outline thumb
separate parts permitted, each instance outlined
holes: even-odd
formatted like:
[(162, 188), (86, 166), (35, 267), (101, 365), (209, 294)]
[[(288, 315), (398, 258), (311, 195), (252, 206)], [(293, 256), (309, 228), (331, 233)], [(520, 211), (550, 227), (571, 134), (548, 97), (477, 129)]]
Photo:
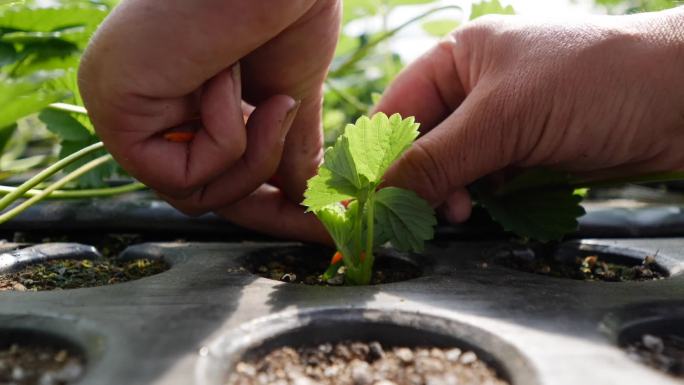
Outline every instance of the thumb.
[(473, 77), (471, 52), (481, 46), (464, 37), (457, 30), (404, 70), (390, 86), (377, 106), (377, 110), (387, 114), (398, 113), (404, 116), (414, 116), (421, 125), (421, 130), (424, 134), (385, 175), (386, 184), (412, 189), (434, 206), (445, 203), (452, 219), (461, 220), (468, 216), (470, 204), (464, 187), (475, 180), (505, 166), (508, 161), (504, 148), (501, 119), (493, 119), (496, 105), (492, 99), (494, 94), (477, 75)]
[(451, 195), (477, 179), (503, 168), (511, 163), (513, 146), (508, 146), (505, 138), (502, 120), (496, 119), (491, 106), (496, 105), (488, 93), (476, 88), (455, 111), (428, 133), (416, 141), (412, 147), (390, 168), (385, 179), (388, 184), (413, 190), (434, 205), (443, 203)]
[(466, 89), (461, 79), (462, 71), (458, 71), (454, 58), (456, 54), (463, 50), (462, 44), (457, 44), (451, 35), (407, 67), (396, 77), (385, 91), (374, 112), (383, 112), (389, 116), (397, 112), (404, 117), (413, 116), (421, 125), (421, 131), (426, 132), (435, 127), (452, 113), (466, 97)]

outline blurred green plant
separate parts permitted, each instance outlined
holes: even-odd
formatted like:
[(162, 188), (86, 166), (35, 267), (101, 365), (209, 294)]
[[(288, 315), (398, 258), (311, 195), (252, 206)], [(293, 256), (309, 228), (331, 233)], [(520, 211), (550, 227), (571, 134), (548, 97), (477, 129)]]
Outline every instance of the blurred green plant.
[[(141, 183), (133, 182), (113, 187), (110, 183), (113, 177), (125, 175), (103, 148), (88, 117), (77, 87), (76, 73), (82, 53), (94, 31), (116, 5), (119, 0), (0, 0), (0, 155), (0, 180), (8, 180), (5, 186), (0, 186), (0, 211), (10, 207), (23, 197), (27, 200), (0, 215), (0, 223), (13, 217), (29, 206), (45, 198), (59, 199), (108, 196), (145, 188)], [(342, 33), (326, 84), (323, 121), (327, 144), (332, 144), (347, 124), (370, 112), (384, 90), (405, 64), (392, 43), (407, 29), (419, 27), (428, 35), (443, 36), (462, 22), (462, 15), (469, 14), (471, 19), (490, 13), (514, 14), (513, 8), (496, 0), (485, 0), (470, 5), (470, 12), (463, 12), (460, 6), (465, 0), (445, 5), (444, 0), (344, 0)], [(663, 9), (677, 5), (674, 0), (594, 0), (612, 13)], [(394, 26), (395, 16), (400, 8), (412, 11), (414, 15)], [(28, 179), (25, 183), (17, 186), (15, 182)]]
[[(115, 5), (117, 1), (76, 0), (26, 1), (1, 1), (0, 6), (0, 153), (0, 179), (16, 178), (20, 180), (35, 175), (19, 187), (0, 185), (0, 194), (6, 194), (0, 202), (0, 208), (5, 209), (22, 197), (29, 199), (0, 216), (0, 224), (32, 204), (46, 197), (106, 196), (142, 187), (137, 183), (109, 188), (105, 182), (118, 168), (100, 144), (86, 113), (78, 91), (76, 73), (82, 53), (95, 30)], [(48, 182), (48, 178), (58, 173), (64, 174), (56, 182)]]
[[(346, 0), (344, 3), (342, 32), (334, 61), (326, 85), (324, 108), (324, 127), (327, 144), (332, 144), (348, 122), (355, 121), (364, 114), (368, 114), (389, 83), (405, 65), (400, 55), (392, 49), (391, 43), (403, 31), (414, 26), (420, 26), (431, 35), (442, 35), (457, 26), (462, 20), (453, 17), (456, 11), (462, 11), (461, 7), (455, 4), (447, 5), (435, 0)], [(399, 7), (413, 6), (416, 15), (396, 25), (391, 25), (390, 20)], [(445, 14), (449, 14), (451, 18), (443, 18)]]
[[(109, 179), (122, 172), (101, 145), (84, 108), (77, 86), (76, 75), (81, 55), (94, 31), (116, 5), (119, 0), (55, 0), (48, 2), (37, 0), (0, 1), (0, 153), (0, 179), (10, 179), (7, 186), (0, 186), (0, 194), (5, 194), (0, 203), (0, 209), (5, 209), (22, 197), (28, 200), (0, 217), (0, 223), (19, 213), (23, 209), (43, 198), (100, 197), (143, 188), (138, 182), (109, 188)], [(344, 30), (354, 22), (376, 18), (381, 19), (382, 28), (375, 30), (367, 28), (355, 36), (343, 33), (327, 85), (325, 112), (325, 126), (331, 140), (336, 137), (336, 130), (365, 113), (404, 64), (386, 43), (404, 29), (444, 10), (458, 8), (454, 6), (429, 7), (435, 0), (347, 0), (344, 7)], [(389, 27), (388, 17), (398, 6), (421, 5), (426, 7), (416, 16), (396, 27)], [(24, 180), (31, 175), (35, 176), (19, 186), (12, 186), (12, 180)], [(48, 182), (54, 175), (62, 175), (59, 180)]]

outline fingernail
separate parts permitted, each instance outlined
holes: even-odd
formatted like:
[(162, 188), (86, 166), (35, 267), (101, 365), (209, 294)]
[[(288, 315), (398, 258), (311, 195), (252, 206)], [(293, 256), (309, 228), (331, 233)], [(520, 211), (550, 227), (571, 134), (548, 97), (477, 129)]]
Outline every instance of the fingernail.
[(236, 100), (242, 101), (241, 80), (241, 72), (240, 63), (236, 62), (233, 66), (231, 70), (231, 72), (233, 83)]
[(299, 109), (301, 105), (301, 100), (296, 100), (294, 106), (290, 108), (283, 119), (283, 123), (281, 131), (281, 138), (282, 142), (284, 142), (291, 127), (295, 119)]

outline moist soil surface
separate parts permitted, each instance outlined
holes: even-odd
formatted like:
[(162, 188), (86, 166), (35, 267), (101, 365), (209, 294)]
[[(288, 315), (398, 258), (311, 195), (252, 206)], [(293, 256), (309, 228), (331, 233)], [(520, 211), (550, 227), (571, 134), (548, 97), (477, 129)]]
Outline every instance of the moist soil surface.
[(73, 383), (79, 379), (84, 371), (83, 360), (67, 351), (48, 347), (35, 347), (14, 344), (8, 347), (0, 348), (0, 384), (25, 385), (64, 385)]
[(418, 347), (414, 348), (399, 347), (385, 348), (378, 342), (343, 342), (334, 344), (327, 343), (315, 346), (298, 348), (282, 347), (256, 359), (238, 362), (225, 385), (263, 385), (267, 384), (290, 385), (444, 385), (508, 385), (509, 383), (497, 376), (496, 371), (479, 359), (475, 353), (454, 348), (448, 349)]
[(100, 286), (130, 281), (160, 273), (168, 269), (168, 265), (164, 261), (143, 259), (128, 261), (120, 261), (107, 259), (101, 260), (67, 260), (55, 260), (29, 265), (17, 272), (12, 273), (0, 274), (0, 291), (39, 291), (80, 288)]
[(644, 334), (640, 340), (627, 346), (627, 353), (634, 359), (662, 371), (678, 377), (684, 378), (684, 336), (671, 334), (659, 336), (648, 334)]
[(632, 266), (618, 263), (608, 262), (605, 257), (598, 255), (579, 256), (570, 260), (559, 260), (550, 255), (540, 256), (520, 256), (516, 255), (503, 258), (499, 260), (501, 265), (521, 271), (561, 278), (589, 281), (617, 282), (658, 280), (666, 277), (657, 267), (655, 256), (648, 256), (640, 263)]
[[(262, 277), (283, 282), (327, 286), (344, 285), (344, 276), (341, 270), (338, 274), (328, 281), (324, 280), (322, 276), (329, 266), (333, 251), (328, 255), (320, 252), (314, 253), (306, 251), (301, 253), (294, 252), (290, 253), (275, 252), (270, 255), (252, 259), (246, 263), (246, 269), (251, 272)], [(380, 255), (375, 261), (371, 285), (404, 281), (419, 277), (421, 273), (420, 269), (410, 262), (394, 257), (388, 257)]]
[(105, 234), (89, 234), (84, 240), (65, 235), (60, 236), (54, 235), (46, 236), (16, 232), (13, 236), (13, 242), (23, 243), (76, 242), (94, 245), (104, 258), (95, 260), (65, 259), (47, 261), (29, 265), (17, 272), (0, 274), (0, 291), (42, 291), (93, 287), (125, 282), (139, 279), (166, 271), (169, 267), (166, 262), (159, 260), (142, 259), (123, 261), (116, 259), (125, 248), (132, 244), (143, 242), (142, 237), (138, 234), (111, 233)]

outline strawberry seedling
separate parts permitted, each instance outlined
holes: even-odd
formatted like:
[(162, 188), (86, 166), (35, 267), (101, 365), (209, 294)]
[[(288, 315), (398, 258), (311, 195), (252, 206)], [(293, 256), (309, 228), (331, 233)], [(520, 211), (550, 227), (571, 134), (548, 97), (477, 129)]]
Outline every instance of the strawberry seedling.
[(348, 125), (332, 147), (327, 149), (317, 175), (310, 179), (303, 204), (320, 219), (332, 237), (341, 257), (334, 258), (332, 268), (339, 264), (345, 267), (345, 283), (353, 285), (363, 285), (370, 283), (375, 251), (380, 245), (390, 242), (399, 250), (419, 252), (423, 249), (425, 241), (433, 237), (436, 221), (433, 209), (412, 191), (394, 187), (380, 188), (385, 172), (409, 147), (418, 136), (418, 125), (413, 118), (404, 119), (396, 113), (390, 117), (380, 113), (371, 118), (362, 117), (354, 124)]

